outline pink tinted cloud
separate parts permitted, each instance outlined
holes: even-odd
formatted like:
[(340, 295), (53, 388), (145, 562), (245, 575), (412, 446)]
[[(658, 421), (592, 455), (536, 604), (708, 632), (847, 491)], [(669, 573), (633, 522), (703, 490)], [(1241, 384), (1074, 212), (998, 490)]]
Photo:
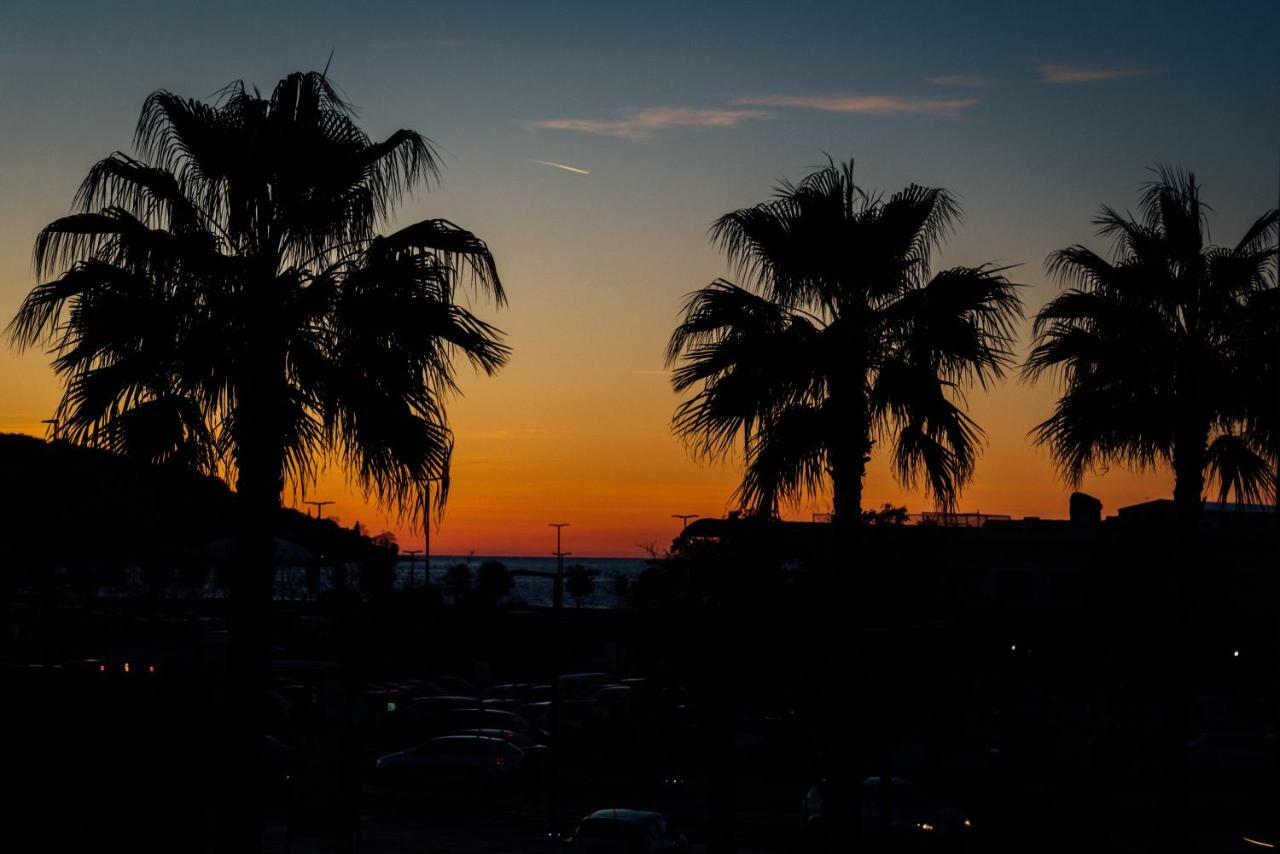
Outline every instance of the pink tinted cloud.
[(888, 95), (846, 95), (812, 96), (771, 95), (738, 98), (733, 102), (738, 105), (807, 109), (843, 113), (882, 114), (955, 114), (976, 105), (979, 101), (974, 98), (930, 99), (919, 99)]
[(966, 88), (978, 88), (986, 86), (988, 81), (986, 77), (979, 75), (952, 74), (946, 75), (931, 76), (926, 78), (927, 82), (938, 86)]
[(682, 127), (735, 127), (745, 122), (771, 118), (770, 113), (761, 110), (739, 109), (705, 109), (670, 107), (654, 107), (633, 111), (618, 119), (565, 118), (540, 120), (529, 123), (531, 127), (545, 129), (564, 130), (634, 139), (646, 137), (658, 130)]
[(1053, 84), (1068, 84), (1097, 82), (1148, 75), (1148, 70), (1131, 68), (1106, 68), (1073, 66), (1064, 64), (1047, 63), (1040, 66), (1040, 78), (1042, 82)]

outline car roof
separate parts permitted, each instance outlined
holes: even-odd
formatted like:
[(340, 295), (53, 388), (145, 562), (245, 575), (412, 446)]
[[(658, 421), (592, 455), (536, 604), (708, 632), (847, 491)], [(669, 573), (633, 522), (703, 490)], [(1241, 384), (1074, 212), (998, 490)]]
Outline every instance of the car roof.
[[(891, 777), (891, 786), (898, 787), (912, 787), (918, 785), (913, 781), (905, 778), (897, 777)], [(882, 779), (878, 776), (866, 777), (863, 781), (863, 786), (879, 786)]]
[(583, 820), (606, 820), (610, 819), (635, 823), (645, 823), (655, 820), (663, 820), (662, 814), (654, 811), (619, 808), (596, 810)]
[(455, 733), (431, 739), (431, 743), (456, 742), (468, 742), (481, 741), (498, 743), (505, 742), (506, 739), (478, 734), (472, 734)]

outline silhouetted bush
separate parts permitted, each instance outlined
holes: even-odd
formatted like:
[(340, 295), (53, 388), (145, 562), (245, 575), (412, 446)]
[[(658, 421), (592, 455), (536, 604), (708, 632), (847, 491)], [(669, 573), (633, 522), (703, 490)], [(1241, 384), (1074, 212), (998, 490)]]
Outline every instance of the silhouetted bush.
[(394, 587), (396, 575), (396, 564), (398, 549), (394, 534), (387, 531), (371, 539), (371, 547), (368, 553), (360, 563), (359, 570), (359, 584), (361, 591), (370, 596), (386, 595)]
[(1073, 522), (1101, 522), (1103, 506), (1100, 500), (1090, 495), (1080, 492), (1072, 492), (1069, 501), (1069, 509), (1070, 517)]
[(574, 565), (566, 569), (565, 588), (568, 593), (575, 601), (579, 608), (594, 592), (595, 584), (592, 572), (586, 566)]
[(862, 519), (864, 524), (876, 526), (898, 526), (905, 525), (909, 516), (907, 508), (903, 506), (895, 506), (885, 502), (879, 509), (863, 510)]
[(455, 602), (463, 600), (470, 594), (472, 587), (472, 574), (469, 565), (462, 562), (449, 567), (446, 571), (443, 583), (443, 592)]
[(473, 597), (477, 606), (490, 608), (495, 607), (512, 591), (514, 583), (513, 577), (505, 565), (498, 561), (485, 561), (480, 566), (476, 574), (475, 586)]

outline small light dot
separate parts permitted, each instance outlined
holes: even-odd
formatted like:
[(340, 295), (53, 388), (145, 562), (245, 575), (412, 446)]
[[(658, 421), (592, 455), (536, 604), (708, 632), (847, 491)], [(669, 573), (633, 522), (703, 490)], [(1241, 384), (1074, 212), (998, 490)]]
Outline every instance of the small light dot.
[(1240, 653), (1238, 649), (1232, 651), (1232, 657), (1237, 657), (1237, 659), (1240, 655)]

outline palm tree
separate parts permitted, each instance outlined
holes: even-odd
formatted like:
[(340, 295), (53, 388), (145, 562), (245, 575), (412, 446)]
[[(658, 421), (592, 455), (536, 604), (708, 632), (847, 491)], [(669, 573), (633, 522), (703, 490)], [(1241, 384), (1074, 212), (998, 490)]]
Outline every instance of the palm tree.
[(376, 233), (405, 192), (438, 176), (437, 159), (427, 138), (404, 129), (379, 142), (370, 139), (323, 73), (291, 73), (266, 97), (235, 82), (209, 104), (160, 90), (147, 97), (135, 135), (136, 157), (117, 152), (92, 167), (76, 198), (77, 212), (46, 225), (35, 242), (37, 275), (54, 277), (30, 291), (7, 331), (19, 347), (49, 344), (65, 390), (57, 413), (64, 438), (157, 459), (176, 459), (221, 474), (235, 484), (240, 512), (231, 594), (228, 696), (232, 737), (224, 783), (243, 795), (228, 815), (235, 827), (222, 844), (236, 850), (256, 849), (260, 816), (257, 796), (267, 680), (272, 539), (286, 479), (305, 486), (324, 457), (338, 460), (367, 494), (406, 515), (421, 506), (421, 491), (432, 479), (446, 485), (452, 444), (444, 402), (455, 389), (455, 355), (492, 374), (509, 356), (498, 331), (455, 302), (456, 289), (467, 284), (502, 305), (504, 296), (493, 258), (482, 240), (444, 220), (424, 220), (382, 236)]
[(816, 169), (797, 184), (782, 181), (771, 200), (724, 215), (710, 231), (745, 286), (719, 279), (689, 296), (666, 353), (676, 392), (696, 391), (675, 412), (674, 429), (700, 457), (723, 458), (741, 441), (745, 449), (745, 474), (735, 497), (744, 508), (758, 515), (775, 516), (781, 503), (814, 496), (829, 487), (833, 498), (833, 520), (845, 530), (861, 521), (864, 472), (874, 443), (888, 443), (898, 477), (910, 487), (920, 483), (937, 504), (949, 510), (972, 475), (982, 432), (963, 409), (962, 387), (975, 382), (985, 387), (1009, 366), (1012, 324), (1021, 314), (1016, 288), (997, 266), (957, 267), (930, 274), (931, 255), (961, 216), (958, 205), (946, 190), (912, 185), (892, 195), (868, 194), (854, 182), (853, 162)]
[(1270, 235), (1280, 220), (1274, 210), (1257, 219), (1233, 248), (1211, 245), (1206, 236), (1207, 209), (1193, 173), (1158, 166), (1141, 195), (1141, 220), (1106, 207), (1095, 221), (1100, 234), (1116, 241), (1111, 262), (1079, 244), (1052, 254), (1047, 267), (1069, 287), (1040, 310), (1034, 324), (1035, 343), (1024, 369), (1032, 380), (1053, 371), (1066, 385), (1052, 416), (1033, 431), (1037, 441), (1049, 445), (1065, 480), (1076, 485), (1091, 466), (1124, 463), (1143, 468), (1165, 463), (1173, 467), (1178, 536), (1150, 544), (1152, 560), (1165, 548), (1168, 568), (1166, 662), (1163, 675), (1164, 717), (1160, 742), (1164, 758), (1160, 850), (1187, 851), (1185, 750), (1189, 696), (1185, 678), (1192, 582), (1202, 562), (1198, 532), (1206, 482), (1218, 481), (1220, 495), (1258, 501), (1273, 476), (1265, 459), (1264, 412), (1254, 357), (1259, 355), (1267, 324), (1263, 310)]
[(1049, 446), (1066, 481), (1076, 487), (1090, 468), (1120, 463), (1146, 468), (1165, 463), (1173, 468), (1177, 514), (1184, 532), (1198, 526), (1206, 482), (1218, 482), (1220, 495), (1254, 501), (1270, 490), (1272, 476), (1266, 460), (1263, 398), (1274, 408), (1275, 385), (1262, 390), (1250, 351), (1273, 347), (1273, 333), (1262, 335), (1264, 297), (1268, 292), (1269, 237), (1280, 220), (1280, 212), (1270, 211), (1256, 220), (1233, 248), (1210, 245), (1206, 235), (1207, 212), (1193, 174), (1159, 166), (1141, 195), (1141, 220), (1106, 207), (1095, 221), (1101, 235), (1116, 240), (1113, 261), (1079, 244), (1052, 254), (1047, 269), (1069, 287), (1041, 309), (1034, 323), (1035, 344), (1024, 369), (1032, 380), (1055, 373), (1066, 386), (1052, 416), (1034, 430), (1035, 441)]
[(1248, 298), (1245, 334), (1240, 337), (1240, 352), (1238, 357), (1249, 370), (1242, 372), (1242, 395), (1245, 401), (1247, 433), (1257, 456), (1269, 461), (1273, 508), (1280, 520), (1280, 278), (1274, 286), (1253, 291)]

